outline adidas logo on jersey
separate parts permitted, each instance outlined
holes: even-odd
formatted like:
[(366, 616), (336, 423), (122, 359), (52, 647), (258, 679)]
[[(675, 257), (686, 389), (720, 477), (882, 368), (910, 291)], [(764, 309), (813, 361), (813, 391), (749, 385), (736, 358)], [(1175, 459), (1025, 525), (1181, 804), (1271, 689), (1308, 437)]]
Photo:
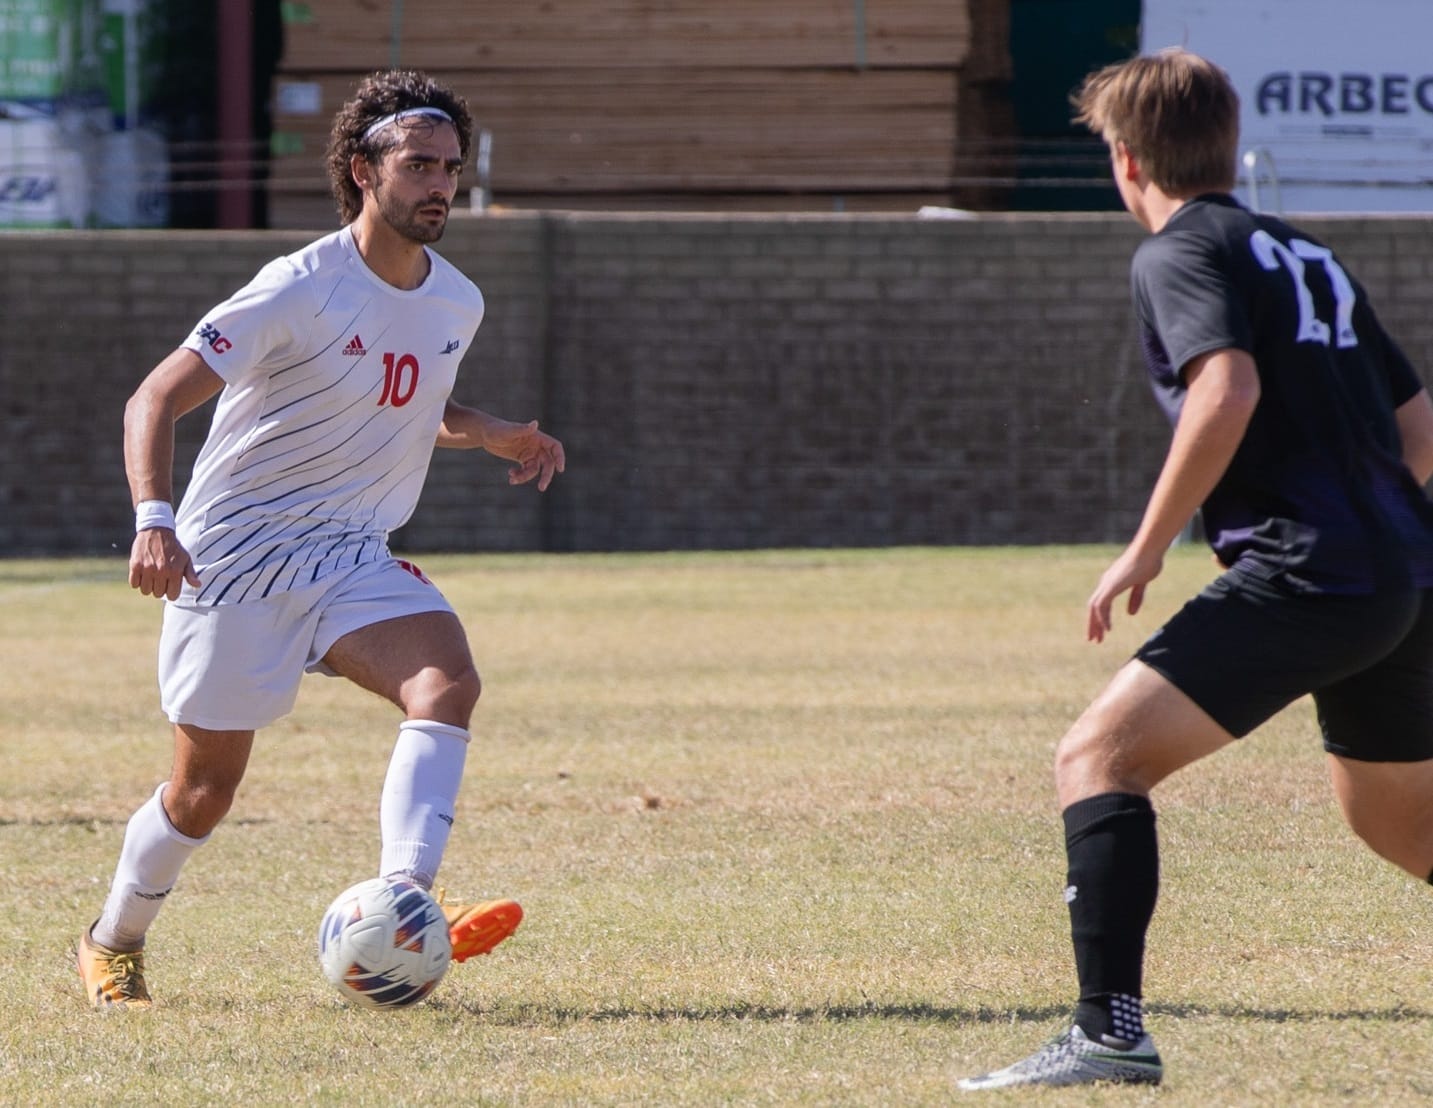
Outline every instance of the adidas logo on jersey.
[(359, 356), (363, 356), (366, 352), (359, 335), (355, 334), (344, 348), (342, 352), (343, 355)]

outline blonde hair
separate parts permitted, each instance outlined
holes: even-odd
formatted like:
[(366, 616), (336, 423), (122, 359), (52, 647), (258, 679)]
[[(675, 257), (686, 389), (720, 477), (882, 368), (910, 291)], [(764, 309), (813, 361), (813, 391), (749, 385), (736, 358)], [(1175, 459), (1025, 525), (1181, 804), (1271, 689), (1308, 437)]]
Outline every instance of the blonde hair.
[(1122, 141), (1153, 184), (1170, 195), (1184, 196), (1206, 191), (1232, 191), (1235, 183), (1239, 122), (1239, 100), (1228, 74), (1214, 63), (1185, 49), (1173, 48), (1111, 65), (1090, 74), (1072, 98), (1077, 111), (1075, 122), (1085, 124), (1112, 148)]

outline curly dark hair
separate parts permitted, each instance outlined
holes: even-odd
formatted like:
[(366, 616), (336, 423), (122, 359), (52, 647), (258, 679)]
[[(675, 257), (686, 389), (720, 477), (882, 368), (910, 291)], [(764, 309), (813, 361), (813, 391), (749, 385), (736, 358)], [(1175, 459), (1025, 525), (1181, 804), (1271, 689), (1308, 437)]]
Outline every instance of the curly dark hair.
[(352, 98), (342, 106), (333, 121), (326, 158), (328, 174), (341, 221), (345, 225), (352, 222), (362, 210), (362, 193), (353, 179), (350, 168), (352, 157), (357, 154), (375, 162), (398, 143), (397, 129), (385, 127), (370, 139), (364, 139), (365, 132), (374, 122), (392, 113), (423, 107), (436, 107), (449, 115), (457, 132), (462, 159), (466, 162), (470, 148), (473, 124), (465, 99), (417, 70), (388, 70), (374, 73), (365, 78)]

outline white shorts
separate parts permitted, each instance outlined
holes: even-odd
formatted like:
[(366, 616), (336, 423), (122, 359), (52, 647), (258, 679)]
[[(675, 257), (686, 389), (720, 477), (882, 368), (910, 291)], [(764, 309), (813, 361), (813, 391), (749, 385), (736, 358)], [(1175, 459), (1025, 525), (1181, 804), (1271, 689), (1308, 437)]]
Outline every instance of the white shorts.
[(253, 602), (199, 607), (181, 600), (165, 602), (160, 642), (158, 670), (162, 709), (171, 721), (212, 730), (250, 730), (265, 726), (292, 711), (304, 672), (332, 673), (321, 661), (336, 641), (352, 631), (393, 618), (452, 609), (439, 590), (408, 563), (390, 559), (324, 578), (308, 586)]

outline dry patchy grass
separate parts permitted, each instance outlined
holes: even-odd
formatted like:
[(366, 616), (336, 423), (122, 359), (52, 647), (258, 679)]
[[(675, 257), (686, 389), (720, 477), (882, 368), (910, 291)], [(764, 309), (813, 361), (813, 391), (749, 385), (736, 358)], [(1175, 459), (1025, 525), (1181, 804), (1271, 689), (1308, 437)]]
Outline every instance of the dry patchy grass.
[[(158, 608), (127, 591), (119, 562), (0, 562), (0, 744), (0, 927), (9, 986), (0, 1002), (0, 1103), (427, 1103), (456, 1096), (474, 1104), (927, 1104), (954, 1100), (953, 1078), (1012, 1060), (1061, 1026), (1073, 989), (1050, 758), (1057, 736), (1143, 635), (1211, 574), (1205, 554), (1176, 550), (1143, 612), (1098, 649), (1082, 642), (1082, 604), (1110, 549), (898, 550), (422, 559), (465, 618), (485, 681), (463, 800), (442, 880), (460, 895), (515, 895), (529, 915), (518, 935), (492, 956), (455, 969), (429, 1005), (381, 1017), (343, 1007), (318, 976), (312, 938), (325, 903), (374, 864), (378, 789), (395, 723), (392, 709), (334, 680), (310, 678), (294, 715), (262, 733), (235, 813), (189, 866), (150, 940), (151, 980), (160, 1005), (141, 1017), (102, 1018), (84, 1008), (65, 949), (99, 906), (127, 816), (168, 769), (168, 744), (152, 678)], [(1264, 1104), (1414, 1101), (1433, 1092), (1420, 1062), (1433, 1044), (1428, 892), (1363, 851), (1337, 821), (1307, 705), (1299, 704), (1243, 743), (1171, 781), (1156, 795), (1164, 853), (1163, 896), (1150, 941), (1150, 1019), (1169, 1071), (1161, 1091), (1093, 1090), (1019, 1097), (1068, 1103)]]

